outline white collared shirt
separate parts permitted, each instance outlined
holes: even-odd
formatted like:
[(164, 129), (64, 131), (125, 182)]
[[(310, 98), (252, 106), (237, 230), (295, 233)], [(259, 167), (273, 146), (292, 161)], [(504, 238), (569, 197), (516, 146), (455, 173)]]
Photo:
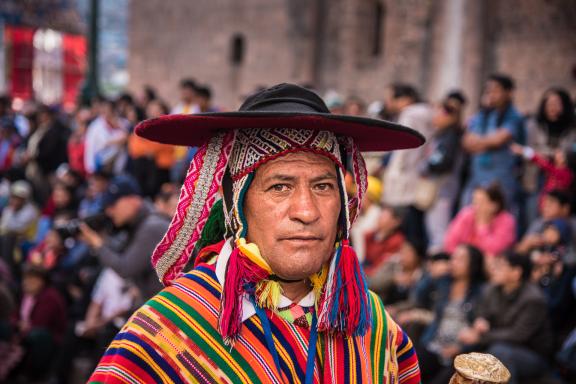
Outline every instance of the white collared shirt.
[[(227, 240), (224, 245), (217, 259), (215, 271), (217, 279), (224, 290), (224, 288), (226, 273), (226, 269), (232, 250), (232, 240)], [(253, 304), (249, 299), (247, 294), (245, 294), (242, 300), (242, 323), (257, 313)], [(298, 305), (305, 307), (313, 306), (315, 302), (315, 295), (313, 291), (310, 291), (307, 295), (298, 302)], [(292, 305), (293, 301), (283, 295), (280, 296), (279, 308), (283, 308)]]

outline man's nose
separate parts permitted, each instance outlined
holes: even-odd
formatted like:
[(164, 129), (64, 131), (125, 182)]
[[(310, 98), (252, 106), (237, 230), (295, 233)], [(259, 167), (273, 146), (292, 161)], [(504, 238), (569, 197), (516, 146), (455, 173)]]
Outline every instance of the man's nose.
[(311, 224), (317, 221), (320, 217), (320, 212), (317, 199), (309, 188), (305, 187), (301, 187), (296, 189), (291, 198), (290, 210), (289, 214), (291, 220), (299, 221), (304, 224)]

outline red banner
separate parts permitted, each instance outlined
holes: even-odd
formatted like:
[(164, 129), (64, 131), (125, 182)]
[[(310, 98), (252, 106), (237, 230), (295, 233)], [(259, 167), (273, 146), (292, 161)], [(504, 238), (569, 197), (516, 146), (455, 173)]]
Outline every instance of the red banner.
[(34, 50), (33, 45), (34, 29), (22, 27), (5, 26), (5, 44), (7, 49), (6, 62), (8, 70), (9, 89), (12, 97), (18, 97), (24, 99), (29, 99), (33, 97), (32, 74)]
[[(33, 82), (34, 47), (34, 36), (36, 29), (12, 26), (5, 26), (6, 61), (9, 89), (11, 96), (27, 100), (34, 97)], [(63, 86), (61, 102), (65, 105), (75, 104), (77, 99), (86, 69), (87, 42), (85, 36), (63, 34), (63, 61), (62, 72)]]
[(80, 90), (86, 69), (86, 62), (87, 46), (85, 37), (78, 35), (63, 35), (63, 52), (64, 56), (63, 75), (63, 84), (64, 88), (63, 93), (63, 104), (75, 104)]

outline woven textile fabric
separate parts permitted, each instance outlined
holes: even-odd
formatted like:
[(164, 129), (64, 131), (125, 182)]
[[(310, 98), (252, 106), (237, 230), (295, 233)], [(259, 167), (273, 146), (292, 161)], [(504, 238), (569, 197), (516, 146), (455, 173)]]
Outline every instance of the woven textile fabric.
[(308, 151), (320, 153), (331, 158), (342, 167), (340, 148), (337, 137), (330, 131), (316, 131), (301, 129), (246, 129), (237, 131), (236, 139), (229, 163), (230, 171), (233, 179), (236, 180), (251, 172), (264, 162), (268, 161), (276, 156), (283, 154), (287, 151)]
[[(243, 323), (239, 338), (232, 348), (226, 346), (217, 330), (218, 309), (220, 304), (221, 287), (215, 275), (215, 264), (199, 264), (192, 272), (178, 279), (136, 312), (115, 338), (90, 379), (89, 383), (300, 383), (304, 382), (310, 332), (309, 328), (296, 325), (282, 317), (268, 311), (275, 345), (280, 361), (281, 373), (276, 367), (266, 344), (262, 326), (258, 316), (252, 316)], [(371, 329), (362, 337), (338, 338), (321, 333), (318, 338), (314, 383), (393, 383), (414, 384), (420, 382), (417, 360), (410, 340), (386, 313), (379, 298), (371, 292), (370, 299), (374, 316)]]

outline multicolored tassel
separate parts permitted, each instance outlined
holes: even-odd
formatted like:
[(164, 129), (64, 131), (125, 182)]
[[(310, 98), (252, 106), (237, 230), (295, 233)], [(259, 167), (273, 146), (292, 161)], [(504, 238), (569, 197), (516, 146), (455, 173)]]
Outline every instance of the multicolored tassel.
[(319, 331), (324, 331), (349, 336), (358, 336), (364, 335), (370, 326), (371, 316), (367, 284), (366, 280), (354, 250), (349, 244), (348, 240), (343, 240), (341, 245), (337, 249), (331, 263), (327, 282), (319, 305), (318, 324)]

